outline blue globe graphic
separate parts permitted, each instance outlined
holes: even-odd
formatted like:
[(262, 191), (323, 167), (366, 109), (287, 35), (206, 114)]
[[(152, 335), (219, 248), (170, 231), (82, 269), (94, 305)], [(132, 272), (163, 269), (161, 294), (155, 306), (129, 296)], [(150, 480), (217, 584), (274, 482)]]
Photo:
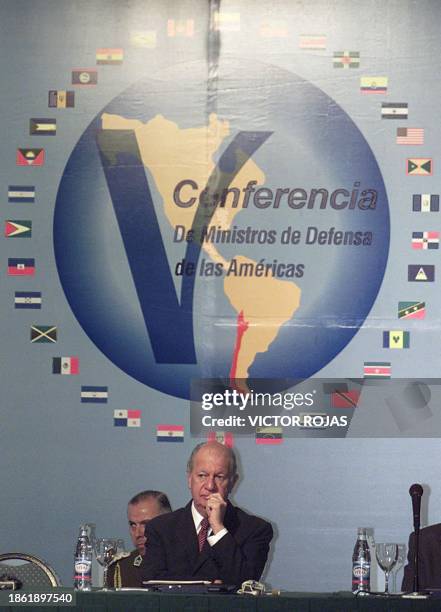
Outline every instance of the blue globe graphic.
[[(344, 349), (362, 325), (380, 289), (388, 257), (390, 227), (388, 202), (384, 183), (374, 155), (360, 130), (342, 108), (318, 87), (292, 73), (273, 66), (233, 59), (224, 62), (214, 80), (207, 82), (207, 64), (199, 62), (173, 67), (154, 78), (146, 78), (132, 85), (103, 108), (82, 133), (67, 162), (57, 194), (54, 218), (54, 246), (59, 277), (71, 309), (89, 338), (118, 368), (145, 385), (176, 397), (189, 398), (192, 378), (229, 378), (237, 334), (237, 315), (224, 291), (224, 277), (182, 277), (175, 274), (177, 261), (190, 257), (198, 264), (210, 257), (195, 245), (173, 241), (174, 232), (164, 212), (164, 203), (148, 168), (138, 168), (135, 153), (126, 147), (133, 136), (125, 134), (125, 144), (118, 150), (118, 140), (113, 140), (114, 168), (102, 150), (102, 114), (106, 113), (147, 123), (160, 114), (183, 129), (207, 126), (211, 112), (230, 123), (230, 133), (217, 153), (217, 163), (234, 138), (240, 133), (267, 134), (250, 158), (265, 174), (265, 187), (328, 191), (345, 189), (357, 203), (363, 190), (373, 190), (377, 193), (376, 207), (343, 206), (335, 209), (318, 198), (312, 208), (293, 209), (282, 199), (279, 206), (260, 209), (252, 205), (239, 211), (234, 219), (234, 227), (276, 231), (276, 244), (219, 244), (215, 246), (227, 261), (241, 254), (256, 261), (293, 263), (304, 267), (303, 277), (282, 280), (295, 283), (301, 292), (301, 305), (281, 328), (267, 350), (257, 353), (248, 371), (251, 379), (280, 379), (307, 378), (317, 373)], [(372, 244), (356, 246), (313, 241), (320, 231), (328, 236), (331, 231), (371, 233)], [(281, 244), (280, 236), (289, 229), (301, 231), (302, 239), (299, 244)]]

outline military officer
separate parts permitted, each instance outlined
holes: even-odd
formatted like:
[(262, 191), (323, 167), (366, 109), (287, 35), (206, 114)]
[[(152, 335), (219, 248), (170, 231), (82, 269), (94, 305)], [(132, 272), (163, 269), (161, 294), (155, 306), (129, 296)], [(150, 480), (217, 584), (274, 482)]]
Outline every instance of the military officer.
[(109, 567), (107, 577), (107, 583), (110, 588), (116, 588), (129, 587), (131, 588), (142, 587), (142, 579), (139, 570), (145, 551), (145, 526), (152, 518), (172, 511), (167, 495), (161, 492), (152, 490), (141, 491), (128, 502), (127, 513), (130, 535), (132, 542), (136, 548), (129, 553), (122, 553), (114, 557)]

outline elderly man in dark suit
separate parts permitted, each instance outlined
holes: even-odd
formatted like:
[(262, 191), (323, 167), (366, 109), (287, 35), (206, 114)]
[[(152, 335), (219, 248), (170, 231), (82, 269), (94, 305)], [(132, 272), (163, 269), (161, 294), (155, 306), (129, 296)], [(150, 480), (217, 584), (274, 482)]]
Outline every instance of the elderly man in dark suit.
[(228, 497), (238, 478), (235, 454), (231, 449), (215, 441), (198, 445), (192, 452), (187, 467), (188, 484), (193, 499), (187, 506), (169, 514), (160, 516), (149, 522), (146, 527), (147, 546), (142, 568), (143, 580), (206, 580), (238, 585), (249, 579), (259, 580), (266, 562), (273, 533), (271, 525), (262, 519), (246, 513), (229, 502)]
[[(432, 589), (441, 589), (441, 523), (422, 528), (419, 533), (419, 590)], [(409, 537), (408, 559), (408, 563), (405, 567), (402, 585), (402, 590), (406, 592), (413, 591), (413, 584), (415, 564), (414, 562), (415, 546), (415, 534), (413, 533)]]

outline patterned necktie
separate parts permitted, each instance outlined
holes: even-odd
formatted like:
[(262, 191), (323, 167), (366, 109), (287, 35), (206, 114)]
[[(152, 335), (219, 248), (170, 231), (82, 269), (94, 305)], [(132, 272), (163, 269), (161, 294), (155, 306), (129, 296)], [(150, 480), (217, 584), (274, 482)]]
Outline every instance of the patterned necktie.
[(209, 522), (207, 518), (203, 518), (200, 525), (200, 529), (198, 535), (198, 539), (199, 551), (201, 552), (207, 540), (207, 536), (209, 528)]

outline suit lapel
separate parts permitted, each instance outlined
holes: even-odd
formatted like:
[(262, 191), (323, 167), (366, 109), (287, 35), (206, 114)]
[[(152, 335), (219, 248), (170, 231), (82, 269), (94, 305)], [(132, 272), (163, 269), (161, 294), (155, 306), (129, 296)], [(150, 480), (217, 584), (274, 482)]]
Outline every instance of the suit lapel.
[(199, 555), (198, 542), (191, 510), (191, 502), (185, 507), (177, 524), (177, 537), (181, 542), (187, 554), (189, 561), (189, 567), (193, 566)]

